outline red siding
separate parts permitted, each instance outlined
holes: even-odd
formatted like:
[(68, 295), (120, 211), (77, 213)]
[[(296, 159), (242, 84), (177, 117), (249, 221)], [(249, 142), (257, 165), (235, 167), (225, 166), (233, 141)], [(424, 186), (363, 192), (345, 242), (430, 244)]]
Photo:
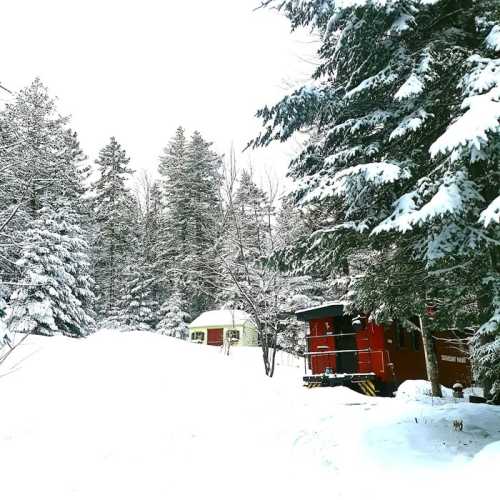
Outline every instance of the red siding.
[(460, 338), (450, 332), (444, 332), (435, 334), (436, 342), (436, 352), (438, 360), (439, 370), (439, 377), (442, 385), (451, 387), (458, 382), (467, 387), (473, 385), (473, 379), (468, 352), (468, 346), (466, 338)]
[(364, 329), (359, 332), (356, 338), (357, 344), (357, 348), (361, 351), (369, 350), (369, 352), (359, 352), (359, 371), (362, 373), (374, 373), (384, 381), (388, 381), (392, 379), (392, 372), (389, 368), (390, 357), (385, 345), (385, 331), (383, 326), (372, 323), (368, 323)]
[(403, 330), (402, 334), (405, 340), (404, 345), (400, 347), (399, 342), (398, 333), (394, 324), (385, 326), (385, 344), (394, 367), (394, 376), (397, 383), (400, 383), (406, 380), (417, 379), (427, 379), (427, 374), (422, 343), (420, 339), (419, 350), (415, 350), (411, 344), (413, 334)]
[[(394, 382), (398, 384), (408, 379), (428, 379), (421, 337), (418, 332), (412, 333), (399, 328), (392, 324), (384, 326), (369, 322), (355, 337), (355, 347), (344, 347), (346, 340), (353, 337), (334, 337), (325, 335), (330, 334), (350, 333), (350, 317), (342, 317), (314, 319), (309, 321), (308, 352), (319, 353), (347, 349), (358, 349), (356, 361), (348, 366), (360, 373), (374, 373), (382, 382)], [(471, 365), (467, 353), (467, 339), (460, 340), (453, 332), (434, 334), (439, 367), (441, 384), (450, 387), (457, 381), (469, 387), (472, 383)], [(309, 358), (309, 367), (314, 375), (323, 374), (328, 367), (334, 371), (343, 369), (336, 354), (313, 355)]]

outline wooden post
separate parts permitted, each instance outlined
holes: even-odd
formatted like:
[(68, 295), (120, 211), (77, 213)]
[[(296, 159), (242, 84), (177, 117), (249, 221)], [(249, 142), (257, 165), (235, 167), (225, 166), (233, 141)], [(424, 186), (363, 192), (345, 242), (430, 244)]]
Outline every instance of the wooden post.
[(419, 316), (420, 328), (422, 336), (426, 365), (428, 379), (431, 383), (432, 391), (432, 396), (437, 397), (442, 397), (441, 386), (439, 382), (439, 371), (435, 349), (432, 334), (428, 328), (424, 324), (423, 316)]

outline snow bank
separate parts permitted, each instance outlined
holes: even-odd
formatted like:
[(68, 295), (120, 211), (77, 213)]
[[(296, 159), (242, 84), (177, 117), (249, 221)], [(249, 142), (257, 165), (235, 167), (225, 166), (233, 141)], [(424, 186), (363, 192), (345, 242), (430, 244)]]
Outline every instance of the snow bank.
[(477, 454), (475, 455), (470, 464), (469, 468), (477, 473), (479, 477), (483, 477), (492, 481), (496, 480), (498, 474), (500, 462), (500, 441), (497, 441), (486, 446)]
[[(396, 393), (396, 398), (404, 400), (427, 401), (427, 399), (432, 397), (431, 382), (424, 380), (407, 380), (400, 385)], [(453, 398), (453, 390), (441, 385), (443, 397), (448, 399)]]
[[(251, 348), (234, 349), (228, 357), (219, 348), (197, 345), (154, 333), (104, 331), (85, 339), (29, 337), (0, 368), (0, 461), (2, 498), (13, 500), (29, 499), (76, 500), (111, 498), (152, 500), (206, 498), (230, 499), (283, 498), (292, 500), (312, 497), (356, 500), (368, 494), (372, 500), (396, 498), (414, 499), (445, 494), (456, 500), (470, 498), (467, 479), (484, 477), (476, 472), (484, 462), (498, 463), (500, 408), (487, 405), (455, 403), (452, 399), (438, 405), (416, 400), (415, 394), (425, 394), (425, 385), (418, 381), (403, 386), (398, 398), (370, 398), (343, 387), (308, 389), (302, 386), (303, 365), (279, 354), (277, 373), (272, 380), (264, 375), (260, 349)], [(453, 431), (452, 420), (463, 419), (464, 432)], [(493, 489), (486, 481), (480, 491), (494, 498)]]
[(483, 389), (478, 387), (466, 388), (463, 389), (464, 398), (454, 398), (452, 389), (441, 385), (441, 387), (443, 398), (438, 398), (432, 397), (431, 382), (424, 380), (409, 380), (402, 383), (396, 392), (396, 398), (403, 401), (418, 401), (423, 403), (438, 404), (448, 404), (450, 400), (456, 403), (469, 402), (468, 398), (470, 395), (483, 397)]

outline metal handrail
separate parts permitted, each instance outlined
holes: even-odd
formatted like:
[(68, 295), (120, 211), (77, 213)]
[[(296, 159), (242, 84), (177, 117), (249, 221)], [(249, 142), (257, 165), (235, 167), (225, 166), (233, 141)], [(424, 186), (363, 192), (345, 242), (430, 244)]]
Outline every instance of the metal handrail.
[(308, 352), (304, 353), (304, 356), (321, 355), (334, 355), (344, 353), (366, 353), (375, 352), (368, 349), (364, 349), (366, 350), (344, 350), (322, 351), (318, 351)]
[(345, 336), (353, 336), (358, 335), (361, 333), (366, 333), (362, 331), (360, 332), (353, 332), (337, 334), (314, 335), (306, 335), (305, 339), (318, 338), (331, 338)]

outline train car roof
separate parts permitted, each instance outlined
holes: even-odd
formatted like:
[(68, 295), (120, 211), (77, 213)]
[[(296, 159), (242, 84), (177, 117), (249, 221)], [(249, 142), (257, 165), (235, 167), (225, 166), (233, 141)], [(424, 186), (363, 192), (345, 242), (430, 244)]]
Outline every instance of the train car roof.
[(319, 319), (326, 318), (344, 316), (344, 303), (340, 302), (330, 302), (332, 303), (327, 303), (317, 306), (309, 308), (296, 311), (295, 314), (298, 320), (306, 321), (314, 319)]

